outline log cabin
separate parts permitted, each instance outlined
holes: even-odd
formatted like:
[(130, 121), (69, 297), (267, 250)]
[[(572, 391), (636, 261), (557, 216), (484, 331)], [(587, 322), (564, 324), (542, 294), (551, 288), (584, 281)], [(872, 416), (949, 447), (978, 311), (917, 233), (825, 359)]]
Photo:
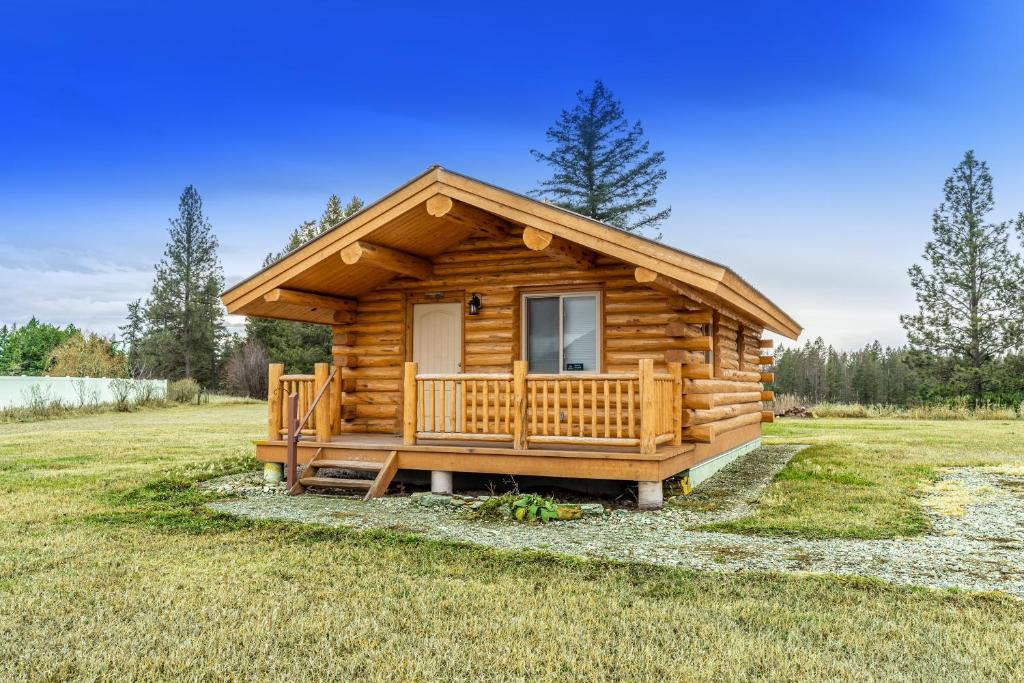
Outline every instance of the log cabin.
[[(307, 487), (365, 488), (367, 497), (383, 495), (397, 471), (429, 471), (432, 492), (451, 493), (454, 472), (636, 482), (640, 508), (657, 508), (663, 503), (663, 481), (687, 473), (694, 484), (760, 443), (762, 423), (773, 419), (762, 403), (772, 399), (771, 341), (762, 337), (766, 330), (795, 340), (802, 330), (793, 319), (729, 268), (540, 201), (435, 166), (222, 294), (228, 313), (329, 325), (333, 332), (332, 363), (317, 364), (312, 375), (285, 374), (282, 365), (270, 364), (267, 433), (256, 445), (257, 459), (287, 472), (289, 492), (300, 493)], [(368, 473), (358, 478), (316, 476), (326, 468)]]

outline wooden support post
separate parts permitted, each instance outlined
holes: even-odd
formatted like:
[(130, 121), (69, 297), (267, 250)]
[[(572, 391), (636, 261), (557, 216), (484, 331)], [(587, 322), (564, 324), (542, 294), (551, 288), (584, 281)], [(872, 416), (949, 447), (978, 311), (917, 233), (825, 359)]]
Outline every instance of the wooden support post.
[(331, 428), (331, 394), (330, 389), (321, 395), (321, 391), (327, 382), (329, 375), (329, 367), (327, 363), (315, 363), (314, 368), (314, 397), (321, 396), (315, 407), (315, 429), (317, 442), (330, 442)]
[(331, 368), (334, 373), (334, 378), (330, 390), (330, 433), (333, 435), (341, 433), (341, 416), (343, 397), (343, 382), (340, 369), (333, 365)]
[(269, 364), (268, 375), (268, 420), (267, 439), (271, 441), (277, 441), (281, 440), (282, 418), (282, 388), (280, 379), (284, 372), (284, 365), (280, 363)]
[(639, 366), (640, 418), (641, 424), (640, 453), (645, 454), (653, 454), (656, 450), (657, 405), (655, 393), (654, 366), (653, 359), (646, 358), (639, 361)]
[(403, 444), (412, 445), (416, 444), (417, 410), (417, 387), (416, 376), (418, 372), (418, 362), (406, 362), (404, 366), (403, 395)]
[(682, 424), (683, 388), (682, 363), (669, 363), (669, 371), (673, 378), (672, 396), (673, 422), (673, 435), (672, 445), (682, 445)]
[(520, 360), (513, 363), (513, 435), (514, 449), (527, 449), (526, 422), (527, 396), (527, 382), (528, 362)]

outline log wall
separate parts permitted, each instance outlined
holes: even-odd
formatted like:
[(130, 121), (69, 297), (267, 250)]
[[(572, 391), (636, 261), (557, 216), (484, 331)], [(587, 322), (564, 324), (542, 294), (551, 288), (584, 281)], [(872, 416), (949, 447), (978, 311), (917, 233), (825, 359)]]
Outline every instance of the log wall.
[[(711, 326), (689, 322), (680, 309), (702, 309), (699, 304), (655, 291), (635, 281), (633, 266), (600, 256), (592, 268), (580, 270), (525, 247), (520, 232), (501, 238), (473, 236), (433, 259), (434, 275), (426, 280), (398, 277), (359, 299), (354, 323), (333, 326), (333, 358), (342, 375), (342, 432), (401, 432), (401, 374), (404, 361), (411, 359), (411, 305), (435, 301), (464, 303), (473, 292), (480, 294), (483, 305), (478, 316), (464, 315), (464, 373), (511, 373), (513, 361), (520, 358), (520, 300), (523, 293), (546, 291), (598, 291), (603, 312), (601, 371), (606, 372), (635, 372), (640, 358), (652, 358), (657, 372), (667, 371), (666, 360), (698, 365), (709, 362)], [(738, 323), (722, 323), (722, 360), (732, 359), (729, 367), (740, 369), (737, 341)], [(694, 428), (726, 422), (737, 409), (722, 410), (716, 404), (716, 421), (708, 422), (712, 415), (687, 415)], [(760, 330), (749, 330), (749, 350), (757, 355)], [(732, 335), (732, 346), (724, 337)]]

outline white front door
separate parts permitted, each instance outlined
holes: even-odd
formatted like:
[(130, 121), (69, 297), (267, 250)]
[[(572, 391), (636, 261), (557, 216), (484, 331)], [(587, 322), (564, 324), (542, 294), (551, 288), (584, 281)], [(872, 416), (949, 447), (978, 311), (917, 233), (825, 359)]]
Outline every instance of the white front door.
[[(455, 374), (461, 372), (462, 348), (462, 303), (430, 303), (426, 304), (415, 304), (413, 308), (413, 360), (418, 363), (418, 372), (424, 374)], [(462, 389), (453, 382), (432, 382), (431, 386), (434, 392), (433, 400), (424, 401), (417, 431), (459, 431), (462, 427), (454, 410), (446, 410), (445, 405), (456, 406)], [(431, 412), (436, 408), (438, 413), (437, 417)], [(445, 394), (454, 390), (454, 394)]]
[(415, 304), (413, 308), (413, 360), (419, 363), (419, 373), (442, 374), (452, 374), (461, 372), (462, 345), (462, 303), (430, 303), (428, 304)]

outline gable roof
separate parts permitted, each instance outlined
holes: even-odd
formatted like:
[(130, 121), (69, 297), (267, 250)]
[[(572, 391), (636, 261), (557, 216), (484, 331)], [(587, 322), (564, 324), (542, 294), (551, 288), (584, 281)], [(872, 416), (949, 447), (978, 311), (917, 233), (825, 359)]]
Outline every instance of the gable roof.
[[(429, 260), (462, 241), (480, 224), (495, 223), (530, 228), (634, 266), (650, 286), (729, 310), (772, 331), (795, 340), (802, 328), (787, 314), (729, 268), (553, 205), (434, 166), (281, 259), (228, 289), (221, 298), (230, 313), (325, 323), (332, 322), (333, 310), (306, 310), (300, 315), (289, 314), (287, 307), (266, 299), (273, 290), (281, 288), (338, 297), (356, 297), (374, 289), (395, 275), (360, 263), (343, 265), (338, 253), (373, 234), (373, 243)], [(439, 197), (449, 205), (456, 204), (467, 218), (463, 225), (446, 220), (442, 227), (428, 213), (427, 201)]]

